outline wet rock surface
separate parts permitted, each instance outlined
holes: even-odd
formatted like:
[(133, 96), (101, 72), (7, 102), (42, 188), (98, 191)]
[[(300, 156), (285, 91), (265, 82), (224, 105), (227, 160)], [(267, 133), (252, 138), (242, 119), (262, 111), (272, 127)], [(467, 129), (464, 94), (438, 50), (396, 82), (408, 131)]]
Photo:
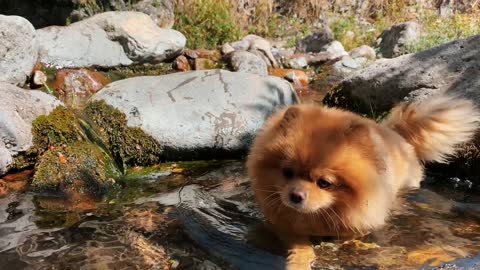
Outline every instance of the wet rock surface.
[(180, 73), (154, 77), (140, 77), (123, 80), (108, 85), (94, 96), (92, 100), (103, 100), (126, 115), (129, 126), (138, 127), (157, 140), (165, 149), (164, 155), (168, 159), (186, 159), (227, 155), (236, 155), (247, 150), (256, 132), (262, 125), (266, 117), (280, 107), (298, 102), (297, 97), (289, 83), (279, 78), (273, 77), (266, 77), (245, 73), (238, 73), (221, 70), (211, 70)]
[(37, 30), (37, 40), (39, 48), (39, 61), (47, 65), (58, 67), (88, 67), (92, 66), (109, 67), (127, 65), (138, 63), (158, 63), (177, 56), (184, 47), (187, 39), (179, 32), (174, 30), (159, 28), (148, 15), (138, 12), (106, 12), (64, 27), (58, 26), (53, 26)]

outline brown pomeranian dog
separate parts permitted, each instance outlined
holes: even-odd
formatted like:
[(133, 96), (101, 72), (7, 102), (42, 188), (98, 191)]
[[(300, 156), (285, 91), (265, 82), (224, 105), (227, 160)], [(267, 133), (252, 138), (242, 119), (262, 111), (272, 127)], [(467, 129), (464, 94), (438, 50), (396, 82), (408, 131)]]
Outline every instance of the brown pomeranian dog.
[(471, 101), (445, 96), (435, 96), (422, 101), (401, 104), (395, 107), (387, 118), (379, 123), (344, 110), (306, 104), (291, 106), (275, 113), (267, 122), (264, 128), (258, 135), (251, 149), (247, 164), (256, 198), (269, 225), (290, 250), (287, 259), (287, 269), (309, 269), (314, 256), (309, 236), (351, 236), (366, 233), (384, 224), (393, 205), (397, 194), (402, 188), (418, 188), (424, 176), (423, 162), (444, 162), (456, 152), (458, 145), (471, 139), (477, 129), (480, 115)]

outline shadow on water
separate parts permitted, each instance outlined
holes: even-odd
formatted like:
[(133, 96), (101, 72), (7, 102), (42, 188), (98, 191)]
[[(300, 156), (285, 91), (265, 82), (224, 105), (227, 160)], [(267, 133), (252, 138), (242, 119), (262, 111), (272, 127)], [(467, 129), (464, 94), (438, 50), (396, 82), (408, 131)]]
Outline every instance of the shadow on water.
[[(217, 163), (205, 170), (186, 174), (164, 173), (154, 177), (131, 179), (123, 184), (122, 190), (101, 202), (86, 204), (70, 204), (54, 198), (43, 197), (28, 193), (16, 193), (0, 199), (0, 259), (3, 269), (225, 269), (282, 269), (284, 264), (283, 251), (279, 242), (264, 227), (246, 177), (243, 162), (230, 161)], [(426, 188), (406, 194), (400, 201), (402, 207), (395, 210), (392, 217), (384, 228), (359, 239), (319, 241), (315, 243), (316, 261), (313, 269), (479, 269), (480, 263), (480, 196), (466, 192), (449, 192), (432, 188), (434, 184), (428, 184)]]

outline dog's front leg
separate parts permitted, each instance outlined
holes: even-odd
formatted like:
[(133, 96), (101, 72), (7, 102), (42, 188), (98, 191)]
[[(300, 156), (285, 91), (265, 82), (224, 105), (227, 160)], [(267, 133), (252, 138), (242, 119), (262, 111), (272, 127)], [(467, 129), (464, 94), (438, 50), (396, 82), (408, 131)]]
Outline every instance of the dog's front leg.
[(315, 254), (311, 243), (309, 237), (301, 236), (296, 237), (281, 237), (287, 249), (286, 266), (286, 270), (307, 270), (311, 269), (311, 264), (315, 258)]

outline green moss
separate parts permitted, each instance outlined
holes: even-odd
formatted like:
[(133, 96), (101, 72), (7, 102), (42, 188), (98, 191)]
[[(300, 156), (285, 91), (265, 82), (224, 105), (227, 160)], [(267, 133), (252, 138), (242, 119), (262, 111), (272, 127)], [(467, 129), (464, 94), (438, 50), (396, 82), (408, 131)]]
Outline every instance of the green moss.
[(74, 113), (65, 107), (59, 106), (52, 111), (49, 115), (43, 115), (36, 118), (32, 123), (32, 131), (34, 147), (39, 150), (40, 154), (51, 146), (62, 146), (60, 145), (84, 140), (83, 132), (79, 126)]
[(324, 104), (330, 106), (334, 107), (347, 108), (356, 112), (360, 111), (360, 109), (357, 102), (355, 102), (349, 91), (345, 90), (341, 85), (337, 85), (337, 86), (327, 93), (323, 101)]
[(105, 193), (108, 186), (115, 182), (110, 178), (118, 176), (113, 162), (108, 155), (95, 145), (88, 143), (78, 142), (58, 150), (49, 150), (42, 155), (36, 166), (36, 169), (31, 186), (32, 190), (36, 192), (51, 192), (67, 194), (71, 192), (77, 192), (92, 195), (101, 195)]
[(108, 105), (103, 101), (96, 101), (88, 104), (85, 110), (86, 117), (92, 122), (97, 129), (98, 133), (105, 143), (116, 162), (123, 170), (128, 166), (147, 166), (156, 164), (160, 162), (160, 158), (162, 151), (161, 145), (152, 137), (143, 132), (140, 128), (132, 128), (127, 126), (126, 116), (118, 110)]
[(26, 151), (18, 154), (17, 156), (13, 157), (13, 161), (11, 166), (10, 169), (12, 171), (21, 171), (26, 169), (33, 168), (37, 160), (38, 155), (38, 151), (34, 148), (31, 148)]

